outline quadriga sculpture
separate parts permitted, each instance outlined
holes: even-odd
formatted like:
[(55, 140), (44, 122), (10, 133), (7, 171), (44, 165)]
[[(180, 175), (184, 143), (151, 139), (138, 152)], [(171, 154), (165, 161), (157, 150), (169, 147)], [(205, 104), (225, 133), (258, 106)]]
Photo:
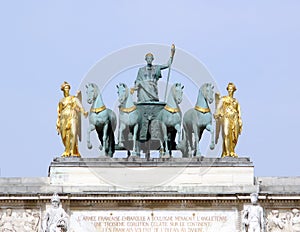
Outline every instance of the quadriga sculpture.
[(169, 147), (168, 140), (171, 140), (168, 135), (170, 131), (175, 129), (178, 137), (177, 144), (180, 142), (181, 134), (181, 126), (182, 114), (179, 105), (181, 103), (183, 94), (183, 90), (184, 86), (183, 87), (180, 83), (176, 83), (172, 85), (172, 86), (167, 98), (167, 101), (165, 107), (159, 112), (158, 119), (161, 125), (161, 131), (160, 142), (161, 150), (160, 148), (161, 154), (165, 157), (169, 157), (171, 152)]
[(93, 83), (90, 83), (86, 85), (87, 102), (91, 105), (89, 116), (89, 125), (87, 133), (87, 146), (90, 150), (92, 147), (90, 140), (90, 134), (95, 128), (97, 133), (100, 141), (101, 141), (100, 150), (103, 151), (111, 157), (112, 157), (115, 150), (115, 144), (114, 133), (116, 126), (116, 114), (110, 109), (106, 108), (103, 102), (99, 89), (97, 85)]
[(141, 117), (139, 111), (138, 111), (136, 106), (133, 101), (132, 96), (129, 89), (126, 84), (122, 83), (121, 82), (118, 86), (117, 84), (118, 92), (118, 99), (120, 103), (119, 110), (119, 124), (118, 143), (119, 147), (124, 147), (123, 140), (123, 134), (126, 128), (129, 128), (130, 132), (132, 132), (133, 136), (133, 151), (132, 155), (135, 156), (135, 155), (139, 155), (138, 134), (139, 130), (139, 122), (141, 121)]
[[(180, 145), (181, 150), (183, 151), (183, 155), (186, 156), (189, 154), (189, 156), (201, 156), (201, 154), (199, 146), (199, 142), (205, 129), (211, 133), (211, 138), (210, 149), (214, 149), (215, 145), (214, 136), (214, 130), (212, 124), (212, 114), (210, 110), (209, 105), (213, 102), (214, 90), (213, 92), (214, 86), (210, 83), (205, 83), (200, 87), (198, 95), (196, 104), (194, 108), (190, 109), (184, 114), (183, 119), (183, 139)], [(194, 151), (192, 155), (192, 150)]]

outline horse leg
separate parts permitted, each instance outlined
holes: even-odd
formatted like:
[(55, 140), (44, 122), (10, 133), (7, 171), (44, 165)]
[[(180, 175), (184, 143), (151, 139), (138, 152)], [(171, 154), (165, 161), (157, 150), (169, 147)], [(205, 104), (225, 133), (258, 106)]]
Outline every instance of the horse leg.
[(199, 157), (201, 156), (200, 148), (200, 144), (199, 142), (201, 139), (204, 129), (203, 127), (199, 127), (197, 128), (196, 124), (194, 127), (195, 132), (196, 130), (195, 137), (195, 142), (194, 140), (195, 146), (195, 155)]
[(195, 150), (194, 155), (198, 157), (202, 156), (201, 155), (199, 143), (200, 140), (202, 135), (202, 131), (201, 131), (200, 127), (199, 127), (196, 125), (193, 126), (194, 134), (194, 144)]
[(164, 134), (162, 130), (162, 129), (161, 127), (160, 136), (159, 134), (160, 148), (160, 155), (161, 157), (164, 153), (164, 144), (163, 146), (164, 138)]
[[(163, 140), (165, 144), (165, 155), (167, 156), (169, 155), (168, 142), (168, 138), (167, 127), (164, 122), (163, 124), (162, 122), (162, 132)], [(162, 147), (163, 149), (163, 146)]]
[(136, 147), (137, 153), (140, 157), (140, 143), (137, 139), (136, 141)]
[(138, 123), (134, 125), (133, 132), (133, 152), (135, 155), (138, 154), (137, 151), (137, 143), (136, 145), (137, 141), (137, 137), (138, 129), (139, 128)]
[(106, 154), (107, 146), (108, 143), (107, 142), (108, 134), (107, 136), (108, 132), (107, 134), (108, 130), (108, 124), (110, 123), (106, 122), (103, 128), (103, 143), (102, 152), (103, 150)]
[(177, 137), (178, 135), (177, 140), (177, 144), (180, 144), (181, 140), (181, 125), (180, 124), (176, 124), (175, 127), (175, 128), (177, 132)]
[(123, 132), (126, 128), (126, 125), (124, 123), (120, 122), (118, 136), (118, 145), (120, 148), (124, 147), (124, 145), (122, 141), (122, 138)]
[(90, 141), (90, 134), (94, 129), (95, 131), (95, 125), (94, 124), (90, 124), (87, 130), (87, 145), (88, 149), (92, 149), (92, 145)]
[(210, 148), (212, 151), (215, 147), (215, 145), (214, 136), (215, 138), (214, 133), (214, 127), (213, 129), (212, 124), (207, 124), (206, 129), (207, 130), (211, 133), (211, 141)]

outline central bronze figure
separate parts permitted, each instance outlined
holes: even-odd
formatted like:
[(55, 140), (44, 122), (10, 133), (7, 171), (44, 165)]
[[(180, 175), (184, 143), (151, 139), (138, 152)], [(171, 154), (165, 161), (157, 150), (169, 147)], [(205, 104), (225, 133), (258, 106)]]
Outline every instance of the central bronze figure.
[[(175, 140), (176, 132), (180, 134), (180, 130), (179, 126), (174, 127), (179, 123), (169, 126), (164, 126), (162, 131), (162, 124), (165, 125), (158, 117), (160, 113), (166, 106), (167, 89), (170, 75), (170, 71), (175, 52), (175, 46), (174, 43), (171, 47), (171, 52), (169, 60), (167, 64), (159, 65), (153, 65), (154, 57), (152, 53), (146, 53), (145, 58), (147, 65), (138, 69), (137, 77), (134, 83), (134, 87), (130, 89), (131, 95), (137, 90), (137, 104), (136, 102), (137, 110), (141, 116), (139, 123), (138, 140), (142, 142), (141, 147), (144, 150), (146, 154), (151, 150), (157, 150), (159, 147), (163, 155), (164, 154), (163, 149), (169, 154), (169, 148), (175, 148), (176, 146)], [(161, 70), (167, 69), (169, 68), (167, 79), (166, 89), (164, 101), (160, 101), (158, 93), (158, 80), (162, 77)], [(162, 146), (162, 141), (164, 141), (164, 149)], [(181, 113), (176, 112), (176, 115)], [(166, 137), (168, 137), (168, 142), (166, 138)], [(181, 121), (181, 116), (179, 120)]]
[[(134, 91), (137, 90), (137, 94), (138, 102), (148, 102), (159, 101), (158, 92), (158, 88), (157, 84), (158, 80), (162, 77), (161, 72), (161, 70), (168, 68), (170, 68), (171, 64), (172, 64), (175, 51), (175, 47), (173, 44), (171, 50), (171, 55), (167, 64), (159, 65), (153, 65), (152, 63), (154, 59), (154, 57), (152, 53), (148, 53), (145, 55), (145, 59), (147, 63), (147, 65), (139, 69), (135, 83), (133, 88), (131, 88), (132, 95)], [(170, 74), (169, 72), (168, 77), (168, 79)]]

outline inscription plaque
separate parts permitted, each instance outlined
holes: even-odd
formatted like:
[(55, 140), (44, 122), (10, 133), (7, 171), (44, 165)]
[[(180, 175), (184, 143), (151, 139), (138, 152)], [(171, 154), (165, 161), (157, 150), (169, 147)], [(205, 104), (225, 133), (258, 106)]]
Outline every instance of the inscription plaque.
[(101, 210), (81, 211), (83, 210), (73, 211), (71, 218), (71, 231), (100, 232), (213, 232), (219, 231), (226, 232), (233, 232), (239, 230), (236, 228), (238, 211), (233, 209), (225, 210), (147, 210)]

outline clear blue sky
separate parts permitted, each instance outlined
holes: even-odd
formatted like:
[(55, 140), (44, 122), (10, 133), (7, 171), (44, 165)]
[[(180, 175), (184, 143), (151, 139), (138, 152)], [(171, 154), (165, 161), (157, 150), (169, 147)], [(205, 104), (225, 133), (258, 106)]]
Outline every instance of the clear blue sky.
[(63, 148), (55, 130), (57, 104), (62, 95), (59, 85), (65, 80), (69, 81), (73, 87), (72, 91), (74, 95), (87, 71), (98, 61), (114, 51), (133, 45), (146, 43), (173, 44), (192, 54), (204, 64), (213, 76), (223, 94), (228, 81), (234, 82), (238, 89), (236, 96), (241, 105), (244, 128), (237, 149), (238, 155), (250, 157), (255, 164), (255, 176), (299, 176), (300, 110), (299, 104), (300, 76), (299, 62), (300, 58), (300, 2), (296, 0), (276, 1), (278, 0), (230, 1), (140, 1), (70, 1), (53, 0), (43, 1), (34, 0), (20, 1), (0, 1), (0, 14), (1, 34), (0, 41), (1, 113), (0, 117), (1, 133), (1, 146), (0, 165), (2, 177), (21, 176), (46, 176), (51, 160), (62, 153)]

